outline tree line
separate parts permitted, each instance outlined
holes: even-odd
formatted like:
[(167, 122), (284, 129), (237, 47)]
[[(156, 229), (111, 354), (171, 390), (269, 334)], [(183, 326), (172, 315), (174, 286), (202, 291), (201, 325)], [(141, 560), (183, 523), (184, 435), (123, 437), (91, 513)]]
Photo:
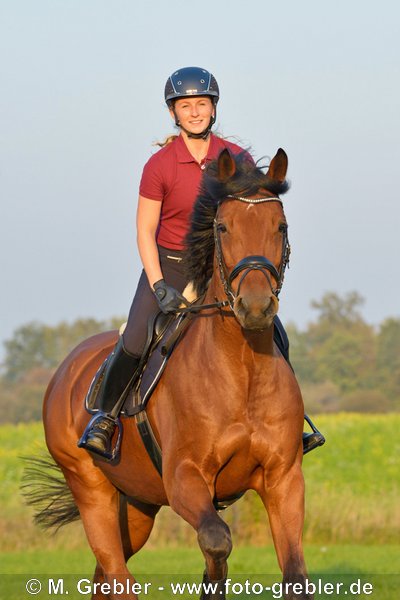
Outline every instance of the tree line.
[(293, 323), (287, 327), (291, 346), (291, 359), (302, 388), (306, 409), (310, 412), (322, 412), (326, 413), (342, 411), (359, 412), (387, 412), (400, 410), (400, 318), (387, 318), (376, 327), (366, 323), (362, 317), (360, 309), (365, 300), (356, 292), (350, 292), (342, 298), (333, 292), (329, 292), (319, 301), (312, 301), (312, 307), (317, 311), (317, 318), (302, 332)]
[[(303, 331), (291, 322), (287, 327), (290, 343), (290, 359), (302, 389), (306, 410), (310, 414), (344, 411), (359, 412), (387, 412), (400, 410), (400, 318), (387, 318), (377, 327), (367, 324), (360, 313), (364, 299), (356, 292), (351, 292), (342, 297), (332, 291), (324, 295), (321, 300), (311, 302), (317, 316)], [(12, 338), (4, 343), (5, 353), (0, 379), (0, 422), (14, 423), (40, 420), (43, 396), (47, 385), (56, 368), (65, 357), (80, 341), (99, 332), (118, 328), (125, 319), (116, 317), (109, 320), (80, 319), (70, 324), (63, 322), (55, 326), (34, 322), (23, 325), (16, 330)]]

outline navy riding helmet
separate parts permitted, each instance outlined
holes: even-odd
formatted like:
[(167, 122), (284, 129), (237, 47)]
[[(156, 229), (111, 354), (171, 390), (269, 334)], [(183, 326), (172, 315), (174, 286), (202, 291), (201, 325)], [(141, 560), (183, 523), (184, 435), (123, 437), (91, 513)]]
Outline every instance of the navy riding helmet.
[[(185, 67), (174, 72), (168, 79), (165, 86), (164, 96), (167, 104), (170, 109), (174, 110), (174, 100), (181, 98), (195, 96), (209, 96), (214, 104), (215, 112), (219, 97), (219, 89), (218, 84), (214, 76), (207, 70), (197, 67)], [(201, 134), (187, 134), (191, 137), (202, 137), (204, 140), (208, 135), (212, 126), (215, 122), (215, 117), (212, 117), (208, 126)], [(176, 118), (176, 123), (179, 127), (179, 122)]]

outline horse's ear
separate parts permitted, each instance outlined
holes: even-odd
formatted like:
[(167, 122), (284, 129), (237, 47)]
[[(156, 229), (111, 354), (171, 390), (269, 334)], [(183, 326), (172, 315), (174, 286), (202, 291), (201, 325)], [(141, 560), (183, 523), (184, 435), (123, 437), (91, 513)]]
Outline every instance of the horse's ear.
[(236, 170), (236, 164), (234, 159), (229, 150), (226, 148), (221, 151), (217, 160), (217, 176), (220, 181), (224, 182), (231, 178), (235, 174)]
[(283, 149), (279, 148), (275, 156), (271, 161), (267, 174), (268, 178), (281, 182), (285, 181), (288, 165), (288, 159), (287, 155)]

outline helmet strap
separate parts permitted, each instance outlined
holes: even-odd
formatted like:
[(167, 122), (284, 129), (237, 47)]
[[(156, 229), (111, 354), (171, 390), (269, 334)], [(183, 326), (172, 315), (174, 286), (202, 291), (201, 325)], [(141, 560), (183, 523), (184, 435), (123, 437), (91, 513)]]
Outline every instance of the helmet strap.
[(181, 125), (178, 119), (174, 107), (173, 111), (175, 118), (175, 124), (183, 130), (189, 138), (196, 139), (201, 139), (205, 140), (207, 139), (216, 120), (216, 105), (214, 102), (214, 115), (211, 116), (210, 121), (206, 129), (199, 133), (191, 133)]

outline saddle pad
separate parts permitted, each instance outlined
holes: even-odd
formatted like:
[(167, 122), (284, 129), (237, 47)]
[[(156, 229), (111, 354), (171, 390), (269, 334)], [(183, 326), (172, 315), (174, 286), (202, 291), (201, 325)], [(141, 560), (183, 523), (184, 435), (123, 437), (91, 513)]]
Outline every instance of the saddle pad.
[(189, 319), (187, 315), (181, 315), (170, 323), (159, 341), (151, 348), (147, 359), (137, 383), (128, 395), (123, 408), (124, 416), (133, 416), (138, 413), (139, 407), (144, 409), (164, 371), (174, 348), (181, 337), (180, 332), (183, 333), (189, 323)]

